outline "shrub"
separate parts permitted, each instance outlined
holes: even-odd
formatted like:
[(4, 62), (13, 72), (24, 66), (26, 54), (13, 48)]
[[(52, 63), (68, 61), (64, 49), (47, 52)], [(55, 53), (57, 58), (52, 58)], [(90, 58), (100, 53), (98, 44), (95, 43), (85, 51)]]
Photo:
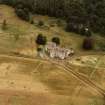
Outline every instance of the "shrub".
[(84, 25), (80, 30), (80, 34), (85, 36), (90, 37), (92, 36), (92, 33), (90, 29), (85, 27)]
[(14, 6), (16, 1), (14, 0), (2, 0), (2, 1), (4, 4)]
[(63, 18), (64, 16), (64, 11), (61, 9), (57, 9), (55, 15), (55, 16), (59, 18)]
[(85, 35), (85, 27), (82, 27), (80, 30), (80, 34), (83, 35)]
[(79, 28), (77, 24), (68, 22), (66, 27), (66, 31), (69, 32), (73, 32), (78, 33), (79, 32)]
[(30, 18), (28, 10), (27, 12), (26, 9), (15, 9), (15, 11), (17, 15), (17, 16), (26, 21), (29, 21)]
[(37, 37), (35, 42), (39, 45), (46, 45), (47, 41), (47, 38), (41, 34), (40, 33)]
[(3, 20), (2, 27), (3, 30), (6, 30), (7, 28), (7, 21), (5, 20)]
[(33, 24), (34, 24), (34, 20), (31, 20), (30, 23)]
[(83, 35), (88, 37), (92, 36), (92, 33), (90, 29), (86, 27), (84, 27), (86, 26), (82, 24), (82, 27), (81, 24), (77, 23), (74, 23), (70, 22), (72, 23), (68, 22), (66, 27), (66, 31), (69, 32), (74, 32), (78, 34)]
[(105, 51), (105, 43), (103, 42), (98, 42), (96, 45), (95, 50), (101, 51)]
[(17, 15), (17, 16), (26, 21), (29, 21), (30, 19), (30, 13), (29, 15), (30, 12), (28, 7), (27, 7), (22, 3), (17, 3), (17, 5), (15, 7), (15, 12)]
[(60, 45), (60, 38), (58, 37), (53, 37), (52, 40), (52, 42), (56, 43), (56, 45)]
[(93, 47), (93, 41), (90, 37), (86, 37), (83, 41), (83, 49), (87, 50), (91, 50)]
[(43, 51), (42, 50), (42, 48), (38, 47), (37, 50), (39, 52)]
[(38, 26), (43, 26), (44, 24), (44, 23), (41, 19), (38, 23)]
[(58, 19), (57, 21), (57, 25), (60, 27), (61, 26), (63, 26), (62, 20)]
[(15, 8), (18, 9), (23, 9), (24, 7), (25, 6), (21, 3), (17, 4), (16, 4)]

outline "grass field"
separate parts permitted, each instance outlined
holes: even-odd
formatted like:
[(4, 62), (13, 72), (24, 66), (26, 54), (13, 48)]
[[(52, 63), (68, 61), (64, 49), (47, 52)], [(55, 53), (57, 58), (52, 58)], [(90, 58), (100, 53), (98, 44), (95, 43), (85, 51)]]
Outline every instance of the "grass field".
[[(33, 62), (29, 60), (24, 60), (23, 58), (19, 59), (16, 59), (14, 55), (10, 58), (8, 57), (4, 57), (0, 56), (0, 105), (103, 105), (105, 104), (105, 100), (103, 96), (99, 94), (96, 90), (85, 84), (77, 78), (75, 78), (72, 74), (68, 74), (68, 73), (64, 71), (64, 68), (54, 65), (50, 62), (43, 62), (40, 58), (36, 59), (34, 59), (35, 61)], [(35, 15), (34, 18), (36, 22), (40, 20), (42, 20), (46, 23), (44, 24), (49, 27), (52, 23), (56, 25), (54, 27), (46, 28), (40, 28), (35, 25), (31, 25), (30, 23), (20, 20), (16, 15), (13, 8), (4, 5), (0, 5), (0, 54), (10, 55), (14, 52), (18, 52), (22, 54), (32, 58), (34, 57), (35, 58), (37, 54), (36, 51), (35, 39), (38, 33), (43, 33), (48, 39), (49, 42), (53, 36), (59, 36), (61, 40), (61, 46), (63, 46), (69, 48), (73, 47), (77, 55), (76, 55), (72, 58), (68, 59), (69, 64), (71, 62), (74, 69), (73, 70), (78, 72), (83, 75), (84, 75), (89, 78), (96, 84), (100, 86), (101, 88), (105, 89), (105, 83), (104, 85), (105, 78), (104, 73), (105, 75), (105, 56), (102, 56), (100, 52), (94, 57), (98, 59), (96, 63), (94, 63), (90, 60), (95, 56), (89, 54), (94, 51), (87, 52), (82, 50), (81, 47), (82, 41), (84, 37), (73, 33), (69, 33), (64, 31), (63, 27), (65, 23), (62, 21), (63, 26), (58, 26), (57, 23), (57, 19), (46, 16)], [(3, 31), (1, 28), (2, 27), (2, 23), (4, 19), (6, 19), (8, 24), (7, 25), (7, 30)], [(93, 36), (96, 42), (103, 41), (104, 43), (104, 41), (103, 37), (96, 35), (97, 36)], [(79, 56), (84, 61), (78, 61), (78, 53), (85, 55), (83, 56)]]
[[(0, 8), (0, 20), (1, 26), (4, 19), (6, 18), (8, 26), (7, 24), (8, 29), (5, 31), (4, 32), (1, 28), (0, 31), (0, 38), (1, 36), (0, 45), (2, 46), (0, 51), (5, 52), (7, 52), (20, 49), (24, 50), (25, 48), (29, 49), (33, 49), (31, 48), (34, 46), (35, 49), (35, 39), (39, 32), (47, 36), (49, 42), (50, 41), (52, 37), (56, 36), (60, 37), (61, 41), (61, 46), (64, 46), (68, 48), (74, 48), (76, 52), (83, 52), (83, 50), (81, 48), (82, 42), (84, 37), (73, 33), (69, 33), (64, 31), (63, 26), (64, 25), (58, 26), (57, 23), (57, 19), (53, 18), (53, 17), (51, 18), (47, 16), (43, 16), (37, 15), (34, 16), (34, 20), (37, 22), (41, 20), (44, 21), (45, 26), (49, 27), (48, 29), (44, 28), (40, 28), (35, 25), (31, 25), (30, 23), (23, 21), (18, 18), (14, 12), (14, 9), (10, 7), (3, 5), (1, 5)], [(93, 33), (94, 39), (97, 42), (104, 42), (105, 40), (104, 38), (95, 34), (95, 36)], [(53, 24), (56, 26), (52, 27), (51, 27), (49, 26)], [(61, 20), (61, 23), (64, 24), (64, 21)], [(31, 45), (33, 44), (33, 46)], [(95, 45), (97, 45), (96, 43)]]
[[(21, 61), (13, 59), (3, 58), (1, 56), (0, 61), (0, 84), (1, 82), (0, 89), (0, 101), (1, 105), (29, 105), (27, 104), (34, 105), (66, 105), (77, 105), (78, 102), (78, 105), (89, 105), (96, 103), (98, 103), (94, 105), (103, 105), (103, 97), (94, 90), (91, 88), (85, 85), (80, 81), (70, 74), (67, 74), (61, 67), (55, 66), (52, 67), (52, 64), (48, 62), (45, 62), (37, 61), (33, 63), (31, 63), (27, 61)], [(2, 98), (5, 97), (4, 99)]]
[[(0, 18), (0, 23), (2, 23), (4, 18), (5, 20), (6, 18), (8, 25), (9, 23), (8, 28), (6, 31), (2, 31), (1, 29), (0, 34), (1, 32), (0, 36), (4, 39), (1, 39), (0, 44), (3, 46), (4, 44), (4, 48), (3, 48), (2, 47), (2, 51), (4, 49), (4, 51), (7, 52), (8, 50), (12, 50), (16, 48), (21, 47), (25, 48), (28, 45), (30, 48), (31, 38), (34, 44), (35, 37), (36, 37), (38, 33), (43, 33), (46, 37), (47, 35), (48, 40), (50, 41), (53, 36), (59, 36), (61, 38), (61, 42), (62, 46), (69, 47), (69, 48), (72, 47), (77, 50), (79, 49), (81, 48), (79, 48), (82, 41), (83, 37), (75, 37), (77, 36), (73, 33), (68, 33), (62, 30), (62, 27), (60, 27), (56, 26), (49, 29), (43, 29), (36, 27), (38, 26), (32, 25), (26, 22), (19, 19), (14, 12), (14, 10), (10, 7), (8, 7), (4, 5), (3, 5), (1, 6), (0, 7), (0, 14), (1, 14), (0, 16), (1, 20)], [(52, 21), (55, 21), (56, 24), (55, 18), (50, 18), (46, 16), (35, 16), (35, 20), (37, 21), (40, 20), (44, 19), (42, 20), (46, 23), (44, 24), (50, 25)], [(17, 42), (15, 41), (14, 41), (16, 36), (19, 36), (23, 38), (19, 38)], [(74, 39), (77, 42), (75, 43), (74, 44)], [(6, 50), (6, 48), (8, 48), (9, 46), (9, 49)], [(23, 46), (20, 46), (21, 45)]]

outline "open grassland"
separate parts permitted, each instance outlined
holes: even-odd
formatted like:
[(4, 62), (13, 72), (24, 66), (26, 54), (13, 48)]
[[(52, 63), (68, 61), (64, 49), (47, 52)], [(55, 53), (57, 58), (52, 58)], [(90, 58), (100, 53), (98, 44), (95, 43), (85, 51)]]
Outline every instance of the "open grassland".
[(72, 75), (71, 74), (67, 74), (61, 67), (57, 66), (51, 66), (53, 65), (49, 62), (44, 62), (40, 60), (36, 60), (35, 62), (31, 63), (29, 61), (21, 60), (17, 60), (13, 58), (9, 59), (4, 57), (0, 57), (0, 84), (1, 82), (0, 89), (0, 101), (1, 105), (29, 105), (27, 104), (34, 105), (71, 105), (69, 104), (78, 105), (89, 105), (93, 104), (98, 105), (103, 105), (104, 101), (103, 96), (100, 95), (97, 91), (90, 87), (84, 84), (79, 80)]
[[(19, 19), (14, 12), (14, 9), (10, 7), (3, 5), (1, 5), (0, 8), (0, 23), (2, 23), (4, 18), (5, 20), (6, 18), (8, 26), (7, 24), (8, 29), (5, 31), (4, 31), (0, 29), (0, 44), (2, 47), (0, 51), (8, 52), (16, 49), (23, 49), (28, 48), (26, 49), (31, 49), (32, 45), (31, 47), (32, 42), (34, 45), (34, 41), (38, 33), (41, 33), (48, 37), (49, 42), (53, 36), (58, 36), (62, 39), (61, 40), (62, 45), (60, 46), (64, 46), (70, 48), (72, 47), (78, 51), (79, 48), (80, 50), (80, 46), (82, 42), (83, 37), (82, 36), (81, 38), (79, 34), (77, 38), (76, 34), (72, 33), (68, 33), (64, 31), (63, 31), (62, 27), (57, 26), (57, 23), (55, 18), (50, 18), (46, 16), (35, 16), (35, 21), (43, 20), (45, 24), (46, 25), (51, 28), (48, 28), (50, 29), (40, 28), (35, 25), (31, 25), (31, 24), (26, 22)], [(52, 22), (56, 24), (54, 27), (50, 27), (50, 26), (52, 23)], [(74, 43), (74, 39), (75, 41), (77, 43)], [(18, 39), (17, 41), (15, 40)]]
[[(0, 52), (5, 53), (9, 53), (16, 50), (16, 51), (20, 52), (24, 52), (30, 53), (30, 52), (35, 53), (35, 40), (36, 36), (40, 33), (44, 34), (48, 39), (48, 41), (50, 41), (52, 37), (56, 36), (60, 37), (61, 41), (61, 46), (63, 46), (67, 48), (71, 48), (72, 47), (77, 52), (83, 52), (83, 50), (81, 48), (82, 43), (84, 36), (81, 36), (73, 33), (69, 33), (64, 31), (65, 22), (63, 20), (57, 19), (53, 17), (44, 16), (36, 15), (34, 16), (35, 24), (33, 25), (27, 22), (20, 20), (16, 15), (13, 8), (4, 5), (0, 5), (0, 27), (3, 27), (2, 26), (3, 20), (6, 19), (7, 21), (7, 30), (4, 31), (0, 28)], [(95, 42), (104, 42), (105, 40), (104, 38), (95, 34), (95, 36), (93, 33), (93, 35)], [(39, 20), (42, 20), (43, 21), (45, 26), (42, 28), (38, 27), (37, 25)], [(60, 26), (58, 22), (58, 21), (60, 20)], [(95, 43), (95, 46), (97, 46), (97, 43)], [(50, 26), (54, 25), (53, 26), (53, 27)], [(33, 54), (29, 54), (31, 55)]]
[[(96, 90), (88, 86), (81, 81), (77, 78), (75, 78), (72, 74), (68, 74), (68, 73), (64, 71), (64, 68), (54, 65), (50, 62), (43, 61), (37, 59), (33, 62), (28, 61), (19, 59), (4, 57), (0, 56), (0, 105), (103, 105), (105, 104), (105, 100), (103, 96), (99, 94)], [(36, 22), (41, 20), (45, 22), (46, 27), (41, 28), (36, 25), (31, 25), (30, 23), (20, 20), (16, 15), (13, 8), (4, 5), (0, 5), (0, 54), (6, 54), (10, 55), (14, 52), (18, 52), (29, 57), (36, 57), (36, 50), (35, 39), (38, 33), (43, 33), (48, 39), (49, 42), (53, 36), (59, 36), (61, 40), (61, 46), (65, 46), (65, 47), (69, 48), (73, 47), (76, 52), (77, 55), (72, 58), (70, 58), (70, 63), (68, 58), (68, 62), (73, 65), (69, 65), (72, 66), (74, 71), (78, 72), (83, 75), (87, 77), (102, 88), (105, 89), (105, 83), (104, 85), (105, 77), (105, 58), (102, 54), (98, 54), (94, 56), (82, 50), (81, 47), (82, 41), (84, 37), (73, 33), (68, 33), (63, 30), (64, 24), (63, 20), (62, 22), (63, 26), (58, 26), (57, 23), (57, 19), (48, 17), (49, 16), (43, 16), (35, 15), (34, 18)], [(2, 25), (2, 23), (5, 18), (7, 21), (7, 30), (2, 31), (4, 30), (1, 29)], [(101, 36), (94, 36), (93, 34), (95, 41), (105, 41)], [(97, 60), (94, 64), (93, 59), (94, 57), (98, 59)], [(78, 60), (78, 56), (81, 57), (82, 61)], [(79, 56), (78, 51), (80, 54), (84, 54), (84, 56)], [(53, 24), (56, 26), (52, 27), (49, 26)]]
[[(77, 71), (75, 72), (79, 72), (79, 73), (84, 75), (94, 82), (96, 84), (102, 88), (105, 89), (105, 83), (104, 85), (105, 77), (105, 55), (101, 54), (103, 55), (99, 54), (101, 55), (91, 55), (81, 56), (73, 58), (72, 59), (71, 61), (70, 59), (70, 64), (74, 64), (72, 66), (72, 68), (75, 68), (73, 70)], [(95, 58), (95, 62), (94, 60)]]

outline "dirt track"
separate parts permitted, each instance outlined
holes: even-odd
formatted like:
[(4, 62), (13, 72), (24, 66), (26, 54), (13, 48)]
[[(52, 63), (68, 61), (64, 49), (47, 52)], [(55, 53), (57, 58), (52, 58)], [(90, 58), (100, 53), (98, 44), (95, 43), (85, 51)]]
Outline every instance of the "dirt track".
[[(53, 95), (44, 84), (37, 80), (36, 78), (34, 81), (32, 77), (31, 79), (31, 76), (26, 75), (18, 73), (17, 71), (18, 69), (17, 64), (18, 60), (19, 62), (23, 62), (22, 64), (26, 63), (27, 62), (31, 62), (32, 64), (31, 60), (25, 59), (24, 57), (24, 59), (22, 58), (9, 56), (1, 55), (0, 57), (0, 61), (3, 63), (0, 63), (0, 105), (52, 105), (50, 104), (55, 102), (51, 102), (55, 99), (53, 99)], [(13, 63), (11, 63), (11, 62), (12, 61), (17, 61)], [(6, 63), (5, 61), (6, 59)], [(11, 61), (9, 62), (7, 61)]]
[(47, 59), (38, 59), (28, 58), (20, 57), (5, 55), (0, 55), (0, 58), (7, 58), (12, 60), (25, 62), (34, 63), (35, 61), (48, 62), (49, 62), (58, 66), (62, 68), (63, 68), (64, 71), (69, 73), (73, 75), (82, 82), (86, 85), (90, 86), (91, 87), (98, 92), (103, 95), (105, 95), (105, 91), (94, 83), (89, 79), (83, 75), (82, 75), (79, 73), (74, 71), (72, 67), (71, 69), (70, 63), (68, 66), (67, 63), (62, 62), (60, 63), (56, 61), (52, 60), (54, 61)]

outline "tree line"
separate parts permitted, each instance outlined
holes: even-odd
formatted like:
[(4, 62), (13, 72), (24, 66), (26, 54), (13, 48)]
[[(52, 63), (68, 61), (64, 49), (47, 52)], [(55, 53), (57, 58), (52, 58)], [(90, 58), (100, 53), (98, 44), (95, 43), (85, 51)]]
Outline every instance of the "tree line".
[(93, 31), (93, 32), (105, 34), (105, 4), (105, 0), (26, 0), (2, 0), (3, 2), (4, 3), (12, 6), (16, 8), (16, 12), (18, 16), (22, 17), (22, 19), (27, 20), (29, 20), (29, 12), (31, 12), (35, 14), (39, 14), (52, 16), (64, 19), (67, 21), (67, 26), (66, 30), (71, 32), (72, 31), (77, 33), (81, 33), (80, 32), (81, 29), (82, 31), (84, 26), (87, 27)]

